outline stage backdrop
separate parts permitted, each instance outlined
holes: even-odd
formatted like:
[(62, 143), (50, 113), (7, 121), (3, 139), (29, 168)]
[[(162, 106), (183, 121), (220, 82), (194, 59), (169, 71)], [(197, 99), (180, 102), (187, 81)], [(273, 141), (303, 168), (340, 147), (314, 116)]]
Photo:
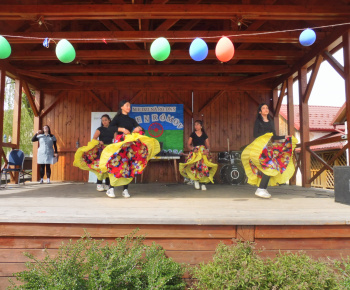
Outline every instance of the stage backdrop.
[(184, 117), (183, 104), (171, 104), (161, 105), (157, 104), (151, 105), (141, 105), (133, 104), (131, 107), (130, 117), (134, 118), (145, 131), (147, 136), (155, 138), (160, 142), (163, 142), (163, 150), (175, 153), (183, 153), (183, 139)]

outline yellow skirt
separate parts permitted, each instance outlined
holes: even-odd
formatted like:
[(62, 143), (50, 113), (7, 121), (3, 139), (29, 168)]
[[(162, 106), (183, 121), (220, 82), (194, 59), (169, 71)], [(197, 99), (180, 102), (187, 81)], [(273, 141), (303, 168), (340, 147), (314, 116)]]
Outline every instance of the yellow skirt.
[(98, 140), (93, 139), (85, 146), (78, 148), (75, 154), (74, 159), (73, 166), (77, 167), (83, 170), (87, 170), (97, 175), (98, 180), (102, 180), (108, 177), (108, 175), (100, 170), (99, 166), (100, 158), (101, 153), (105, 147), (104, 145), (99, 144)]
[(268, 186), (275, 186), (279, 184), (283, 184), (293, 176), (295, 169), (293, 158), (295, 148), (298, 141), (293, 135), (292, 138), (288, 138), (283, 142), (271, 142), (272, 133), (268, 133), (255, 139), (251, 144), (246, 147), (242, 153), (242, 162), (248, 179), (248, 183), (255, 186), (259, 186), (261, 181), (262, 173), (270, 177)]
[(102, 172), (107, 172), (110, 179), (110, 184), (113, 186), (117, 186), (126, 185), (130, 183), (135, 175), (136, 174), (141, 174), (146, 166), (149, 159), (150, 159), (160, 152), (160, 144), (156, 139), (145, 136), (138, 133), (134, 133), (126, 135), (118, 135), (117, 142), (109, 145), (102, 151), (100, 161), (100, 168)]
[(214, 183), (213, 178), (217, 170), (218, 165), (211, 162), (211, 157), (204, 154), (205, 146), (199, 146), (195, 148), (199, 149), (196, 153), (191, 151), (186, 159), (186, 163), (180, 163), (179, 168), (180, 174), (186, 178), (203, 183), (207, 183), (211, 182)]

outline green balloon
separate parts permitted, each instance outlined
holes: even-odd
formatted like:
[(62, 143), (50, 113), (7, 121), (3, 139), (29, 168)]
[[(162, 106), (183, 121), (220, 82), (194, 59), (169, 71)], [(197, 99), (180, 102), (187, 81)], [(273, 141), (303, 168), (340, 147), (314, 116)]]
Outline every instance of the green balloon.
[(169, 57), (170, 53), (170, 45), (167, 39), (163, 37), (161, 37), (153, 41), (153, 42), (150, 48), (150, 52), (152, 57), (156, 60), (159, 61), (163, 61), (167, 59)]
[(72, 62), (75, 58), (76, 57), (76, 53), (74, 48), (71, 43), (67, 40), (65, 39), (63, 39), (59, 41), (56, 47), (56, 55), (59, 60), (64, 63), (68, 63)]
[(11, 54), (11, 47), (8, 41), (2, 36), (0, 36), (0, 59), (4, 59), (8, 58)]

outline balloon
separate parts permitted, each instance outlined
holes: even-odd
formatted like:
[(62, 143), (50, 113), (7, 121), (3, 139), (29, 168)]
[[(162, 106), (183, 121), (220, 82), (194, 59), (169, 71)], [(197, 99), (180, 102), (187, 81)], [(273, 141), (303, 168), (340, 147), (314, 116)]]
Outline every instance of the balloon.
[(67, 40), (65, 39), (63, 39), (59, 41), (56, 47), (56, 55), (59, 60), (64, 63), (68, 63), (72, 62), (75, 58), (76, 57), (76, 53), (74, 48), (71, 43)]
[(190, 46), (189, 52), (192, 59), (196, 61), (201, 61), (205, 59), (207, 57), (208, 53), (208, 47), (205, 41), (200, 38), (195, 38), (197, 39), (194, 39)]
[(316, 36), (315, 32), (311, 29), (306, 29), (300, 34), (299, 38), (300, 44), (304, 46), (308, 46), (312, 45), (315, 41), (316, 40)]
[(227, 62), (232, 59), (235, 51), (234, 48), (233, 44), (230, 39), (226, 37), (222, 37), (218, 42), (215, 49), (215, 53), (218, 59), (223, 62)]
[(11, 47), (8, 41), (2, 36), (0, 36), (0, 59), (4, 59), (8, 58), (11, 54)]
[(159, 61), (163, 61), (167, 59), (169, 57), (170, 53), (170, 45), (167, 39), (163, 37), (159, 37), (161, 38), (158, 38), (154, 41), (153, 42), (150, 48), (150, 52), (152, 57), (156, 60)]

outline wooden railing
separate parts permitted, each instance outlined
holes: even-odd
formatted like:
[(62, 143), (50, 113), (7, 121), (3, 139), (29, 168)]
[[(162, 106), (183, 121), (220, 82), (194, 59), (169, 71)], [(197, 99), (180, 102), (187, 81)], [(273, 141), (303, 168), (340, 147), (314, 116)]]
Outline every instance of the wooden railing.
[(340, 136), (333, 137), (327, 138), (314, 140), (312, 141), (306, 142), (306, 150), (317, 160), (322, 164), (323, 164), (323, 167), (321, 168), (310, 178), (309, 183), (310, 184), (320, 176), (325, 170), (329, 170), (333, 173), (333, 165), (334, 161), (338, 159), (345, 151), (345, 150), (349, 148), (349, 143), (345, 144), (342, 149), (339, 150), (330, 160), (326, 161), (314, 152), (312, 151), (310, 147), (313, 146), (328, 144), (338, 142), (345, 141), (348, 139), (342, 139), (341, 135)]

